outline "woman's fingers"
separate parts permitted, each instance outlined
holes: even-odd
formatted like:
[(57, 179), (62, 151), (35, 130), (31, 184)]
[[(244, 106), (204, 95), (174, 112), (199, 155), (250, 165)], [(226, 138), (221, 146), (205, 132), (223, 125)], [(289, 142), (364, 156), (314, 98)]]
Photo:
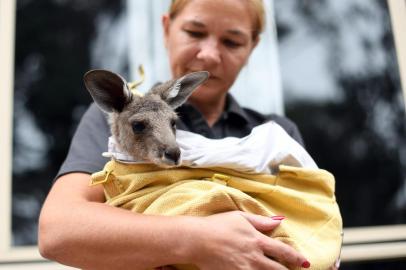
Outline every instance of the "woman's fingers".
[(264, 235), (260, 240), (260, 245), (265, 255), (277, 261), (282, 263), (287, 266), (308, 268), (310, 267), (310, 263), (305, 257), (290, 246), (276, 239), (273, 239)]
[[(199, 252), (191, 255), (199, 268), (203, 270), (216, 269), (240, 269), (271, 270), (292, 268), (296, 268), (306, 266), (307, 260), (290, 246), (280, 241), (267, 236), (261, 232), (268, 232), (274, 229), (280, 224), (283, 217), (279, 216), (274, 219), (267, 217), (246, 213), (239, 211), (233, 211), (214, 215), (203, 218), (204, 223), (200, 220), (198, 228), (206, 232), (198, 234), (204, 236), (204, 240)], [(221, 246), (221, 253), (217, 248)], [(206, 222), (206, 226), (201, 226)]]
[[(277, 261), (282, 263), (287, 266), (309, 268), (310, 264), (305, 257), (298, 252), (290, 246), (282, 242), (263, 235), (263, 237), (261, 236), (259, 243), (265, 255), (276, 260)], [(267, 217), (244, 212), (238, 212), (258, 231), (265, 232), (275, 229), (285, 217), (281, 216)], [(267, 259), (273, 264), (277, 263), (271, 259)]]
[(267, 232), (272, 230), (278, 226), (284, 218), (283, 216), (268, 217), (259, 215), (257, 215), (245, 212), (239, 212), (239, 214), (243, 216), (251, 225), (255, 227), (256, 230), (263, 232)]
[(272, 259), (268, 258), (264, 256), (264, 259), (259, 261), (258, 262), (258, 269), (271, 270), (288, 270), (288, 268), (280, 263)]

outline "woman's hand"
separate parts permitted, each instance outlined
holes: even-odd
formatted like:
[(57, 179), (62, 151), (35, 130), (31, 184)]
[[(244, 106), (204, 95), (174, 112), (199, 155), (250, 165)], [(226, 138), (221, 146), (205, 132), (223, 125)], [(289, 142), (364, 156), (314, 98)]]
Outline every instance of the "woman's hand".
[(195, 229), (198, 229), (197, 239), (190, 241), (196, 245), (189, 248), (197, 254), (192, 254), (191, 260), (202, 270), (222, 269), (226, 270), (251, 269), (249, 270), (260, 269), (284, 269), (296, 267), (310, 267), (309, 263), (303, 256), (288, 245), (264, 235), (262, 232), (268, 232), (274, 229), (280, 224), (281, 220), (260, 216), (238, 211), (233, 211), (206, 217), (199, 219), (199, 224), (195, 224)]

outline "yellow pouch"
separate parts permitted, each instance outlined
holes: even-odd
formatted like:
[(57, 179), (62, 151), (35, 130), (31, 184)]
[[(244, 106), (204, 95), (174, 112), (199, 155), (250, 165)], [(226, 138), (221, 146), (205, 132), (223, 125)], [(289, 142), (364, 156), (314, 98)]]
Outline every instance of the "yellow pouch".
[[(322, 270), (330, 268), (339, 256), (341, 245), (342, 222), (341, 217), (334, 193), (335, 181), (333, 175), (322, 169), (308, 169), (280, 165), (278, 175), (252, 174), (246, 174), (231, 170), (220, 168), (204, 169), (180, 167), (168, 169), (163, 169), (154, 165), (121, 163), (115, 160), (110, 160), (105, 166), (105, 170), (92, 174), (92, 184), (103, 184), (106, 196), (107, 204), (139, 213), (158, 215), (182, 215), (205, 216), (228, 211), (239, 210), (265, 216), (282, 215), (287, 217), (269, 236), (287, 243), (303, 254), (311, 263), (311, 269)], [(178, 269), (197, 269), (192, 266), (177, 266)]]

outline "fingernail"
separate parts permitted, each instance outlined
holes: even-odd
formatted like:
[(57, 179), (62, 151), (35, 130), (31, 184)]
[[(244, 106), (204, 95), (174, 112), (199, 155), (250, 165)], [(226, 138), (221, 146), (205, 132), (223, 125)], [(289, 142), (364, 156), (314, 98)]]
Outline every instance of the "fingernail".
[(301, 266), (304, 268), (309, 268), (310, 266), (310, 262), (306, 260), (307, 261), (303, 262)]
[(285, 216), (277, 215), (279, 216), (272, 216), (271, 219), (274, 220), (284, 220), (285, 218)]

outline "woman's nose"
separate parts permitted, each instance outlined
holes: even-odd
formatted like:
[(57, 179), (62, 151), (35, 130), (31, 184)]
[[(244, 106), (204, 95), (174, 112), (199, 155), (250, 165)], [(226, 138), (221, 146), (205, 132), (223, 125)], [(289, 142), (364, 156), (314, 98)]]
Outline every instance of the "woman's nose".
[(208, 64), (216, 64), (220, 63), (221, 59), (221, 54), (218, 41), (213, 39), (208, 38), (210, 39), (203, 40), (200, 45), (200, 50), (197, 55), (197, 58), (204, 61)]

